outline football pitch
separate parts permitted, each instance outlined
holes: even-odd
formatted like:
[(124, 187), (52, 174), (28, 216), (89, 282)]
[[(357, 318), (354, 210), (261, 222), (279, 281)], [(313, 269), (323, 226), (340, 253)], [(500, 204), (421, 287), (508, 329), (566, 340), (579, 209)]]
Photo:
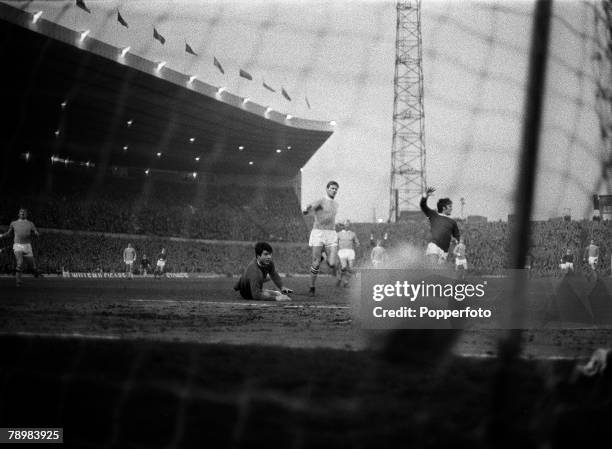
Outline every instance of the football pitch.
[[(16, 289), (13, 278), (0, 278), (0, 331), (6, 335), (101, 339), (166, 341), (177, 342), (276, 345), (286, 347), (361, 350), (379, 346), (384, 333), (364, 330), (355, 316), (355, 307), (360, 294), (358, 281), (354, 279), (349, 288), (338, 288), (331, 277), (321, 276), (317, 284), (317, 297), (308, 297), (308, 277), (286, 278), (285, 283), (295, 291), (290, 302), (279, 302), (243, 300), (232, 288), (235, 278), (192, 279), (101, 279), (25, 278), (25, 286)], [(550, 329), (532, 329), (524, 332), (525, 356), (530, 357), (588, 357), (594, 348), (612, 345), (611, 326), (592, 326), (570, 323)], [(500, 331), (490, 330), (468, 331), (459, 336), (454, 350), (458, 355), (491, 356), (495, 354)], [(544, 304), (550, 295), (551, 283), (547, 280), (535, 280), (528, 294), (528, 303)]]
[(500, 361), (495, 357), (500, 331), (465, 331), (458, 336), (452, 352), (424, 343), (417, 332), (406, 336), (403, 350), (419, 356), (391, 361), (382, 349), (386, 335), (361, 329), (352, 312), (358, 288), (336, 288), (332, 278), (321, 277), (316, 298), (307, 297), (308, 278), (289, 278), (285, 283), (296, 291), (291, 302), (244, 301), (232, 291), (233, 278), (201, 279), (70, 280), (57, 278), (28, 279), (18, 290), (11, 278), (0, 278), (0, 352), (0, 421), (6, 427), (64, 427), (65, 447), (343, 447), (485, 447), (514, 443), (523, 447), (575, 447), (600, 437), (611, 395), (602, 377), (572, 382), (575, 363), (586, 359), (596, 347), (610, 347), (612, 339), (608, 328), (541, 329), (524, 331), (525, 357), (512, 366), (508, 395), (513, 399), (502, 415), (496, 390)]

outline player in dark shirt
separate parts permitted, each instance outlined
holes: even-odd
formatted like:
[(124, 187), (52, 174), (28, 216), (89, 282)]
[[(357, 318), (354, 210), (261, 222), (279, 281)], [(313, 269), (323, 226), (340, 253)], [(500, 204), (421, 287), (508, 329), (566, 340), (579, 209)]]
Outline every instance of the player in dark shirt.
[(163, 274), (164, 276), (164, 272), (167, 258), (167, 253), (165, 248), (162, 248), (157, 260), (156, 267), (154, 273), (154, 278), (156, 279), (160, 279)]
[(574, 256), (571, 250), (572, 249), (567, 249), (566, 254), (562, 255), (560, 267), (563, 272), (573, 272), (574, 270)]
[(431, 234), (431, 240), (428, 245), (426, 251), (426, 256), (436, 263), (440, 264), (446, 261), (452, 238), (459, 240), (460, 235), (457, 223), (450, 216), (452, 212), (452, 201), (448, 198), (441, 198), (437, 204), (437, 212), (431, 209), (427, 205), (427, 199), (435, 192), (435, 188), (429, 187), (421, 199), (420, 204), (421, 209), (428, 218), (430, 222)]
[[(267, 242), (258, 242), (255, 246), (255, 259), (251, 261), (234, 287), (234, 290), (239, 291), (243, 299), (283, 301), (290, 300), (286, 293), (292, 293), (292, 291), (284, 286), (272, 260), (272, 248)], [(281, 291), (265, 289), (263, 287), (264, 282), (270, 278)]]
[(151, 265), (149, 260), (146, 254), (143, 254), (140, 264), (141, 264), (141, 269), (142, 275), (146, 276), (151, 268)]

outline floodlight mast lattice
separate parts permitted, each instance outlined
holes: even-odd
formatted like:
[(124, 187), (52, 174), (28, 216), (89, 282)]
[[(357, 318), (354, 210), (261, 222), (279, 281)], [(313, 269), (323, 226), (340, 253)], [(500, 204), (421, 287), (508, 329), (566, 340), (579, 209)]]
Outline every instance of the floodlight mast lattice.
[(426, 173), (425, 169), (426, 155), (424, 133), (423, 83), (421, 25), (421, 0), (397, 0), (396, 51), (394, 85), (393, 135), (391, 161), (390, 197), (389, 219), (396, 222), (403, 211), (412, 211), (419, 210), (419, 201), (426, 188)]

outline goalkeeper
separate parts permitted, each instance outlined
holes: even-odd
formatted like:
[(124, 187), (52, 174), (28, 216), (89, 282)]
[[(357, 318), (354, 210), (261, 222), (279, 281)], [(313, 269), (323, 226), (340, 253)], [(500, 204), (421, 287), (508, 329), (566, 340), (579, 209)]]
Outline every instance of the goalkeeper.
[[(234, 287), (234, 290), (239, 291), (242, 298), (260, 300), (285, 301), (292, 300), (286, 295), (293, 292), (284, 286), (272, 260), (272, 247), (267, 242), (258, 242), (255, 246), (255, 259), (251, 261)], [(266, 289), (263, 288), (263, 284), (270, 278), (281, 291)]]

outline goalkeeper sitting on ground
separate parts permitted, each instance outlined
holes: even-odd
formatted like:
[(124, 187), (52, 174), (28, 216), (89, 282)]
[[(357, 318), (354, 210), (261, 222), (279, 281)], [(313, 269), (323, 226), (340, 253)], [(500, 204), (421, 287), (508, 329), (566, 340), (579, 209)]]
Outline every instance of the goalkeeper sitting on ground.
[[(258, 242), (255, 246), (255, 259), (251, 261), (234, 287), (234, 290), (239, 291), (243, 299), (286, 301), (291, 299), (285, 294), (293, 292), (289, 288), (283, 287), (281, 279), (275, 268), (272, 258), (272, 248), (267, 242)], [(274, 290), (263, 289), (263, 284), (270, 278), (281, 291)]]

